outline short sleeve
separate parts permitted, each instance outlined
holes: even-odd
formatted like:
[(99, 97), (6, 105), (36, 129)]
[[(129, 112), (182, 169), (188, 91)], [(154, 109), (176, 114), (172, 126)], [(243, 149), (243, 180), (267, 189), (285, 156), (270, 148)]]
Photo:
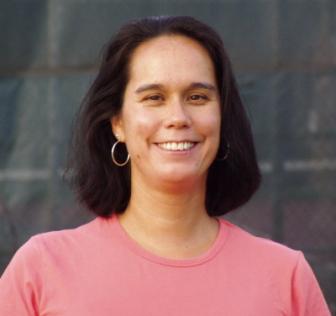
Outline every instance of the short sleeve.
[(0, 279), (0, 315), (23, 316), (39, 316), (38, 308), (40, 297), (42, 283), (40, 278), (41, 266), (40, 257), (36, 240), (32, 238), (17, 251), (6, 269)]
[(329, 310), (318, 283), (312, 270), (308, 263), (300, 251), (296, 267), (295, 268), (292, 280), (292, 316), (332, 316)]

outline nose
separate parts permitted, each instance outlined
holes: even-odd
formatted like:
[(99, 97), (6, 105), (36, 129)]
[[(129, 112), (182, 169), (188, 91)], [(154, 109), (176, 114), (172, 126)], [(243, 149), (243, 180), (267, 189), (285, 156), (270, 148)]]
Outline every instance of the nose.
[(166, 124), (165, 124), (167, 128), (185, 128), (190, 126), (191, 124), (191, 120), (190, 115), (188, 111), (182, 101), (178, 100), (171, 102), (167, 105), (167, 111)]

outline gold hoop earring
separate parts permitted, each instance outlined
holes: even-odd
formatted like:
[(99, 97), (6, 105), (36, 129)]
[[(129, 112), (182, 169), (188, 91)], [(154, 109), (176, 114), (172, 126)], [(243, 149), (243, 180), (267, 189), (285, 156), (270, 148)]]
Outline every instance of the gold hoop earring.
[(129, 153), (125, 161), (121, 163), (116, 160), (114, 154), (115, 156), (115, 149), (118, 144), (121, 143), (118, 139), (113, 145), (111, 149), (111, 156), (112, 160), (116, 165), (120, 167), (125, 166), (128, 162), (130, 158), (130, 157)]

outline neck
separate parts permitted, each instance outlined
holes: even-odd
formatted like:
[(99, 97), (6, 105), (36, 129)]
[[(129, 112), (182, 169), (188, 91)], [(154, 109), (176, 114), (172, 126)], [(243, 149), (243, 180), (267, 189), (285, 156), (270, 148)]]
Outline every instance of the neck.
[(174, 189), (170, 190), (155, 187), (149, 188), (144, 182), (132, 182), (132, 191), (130, 202), (125, 212), (119, 218), (120, 222), (129, 235), (144, 247), (151, 251), (164, 256), (175, 257), (186, 257), (196, 255), (201, 252), (206, 250), (216, 237), (218, 228), (218, 224), (216, 220), (208, 216), (205, 207), (205, 181), (197, 185), (183, 186), (173, 185)]

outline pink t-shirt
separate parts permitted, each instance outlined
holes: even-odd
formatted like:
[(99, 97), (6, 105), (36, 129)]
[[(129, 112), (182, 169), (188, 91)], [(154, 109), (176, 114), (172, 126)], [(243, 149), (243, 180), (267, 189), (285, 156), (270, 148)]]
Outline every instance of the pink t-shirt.
[(253, 236), (227, 221), (220, 219), (220, 230), (214, 243), (206, 253), (194, 258), (182, 260), (169, 259), (158, 256), (146, 250), (129, 237), (120, 224), (115, 215), (109, 219), (97, 218), (91, 222), (76, 229), (46, 233), (33, 237), (17, 252), (1, 278), (0, 289), (0, 316), (6, 316), (137, 316), (217, 316), (221, 315), (234, 316), (330, 316), (328, 308), (312, 271), (301, 253), (271, 241)]

